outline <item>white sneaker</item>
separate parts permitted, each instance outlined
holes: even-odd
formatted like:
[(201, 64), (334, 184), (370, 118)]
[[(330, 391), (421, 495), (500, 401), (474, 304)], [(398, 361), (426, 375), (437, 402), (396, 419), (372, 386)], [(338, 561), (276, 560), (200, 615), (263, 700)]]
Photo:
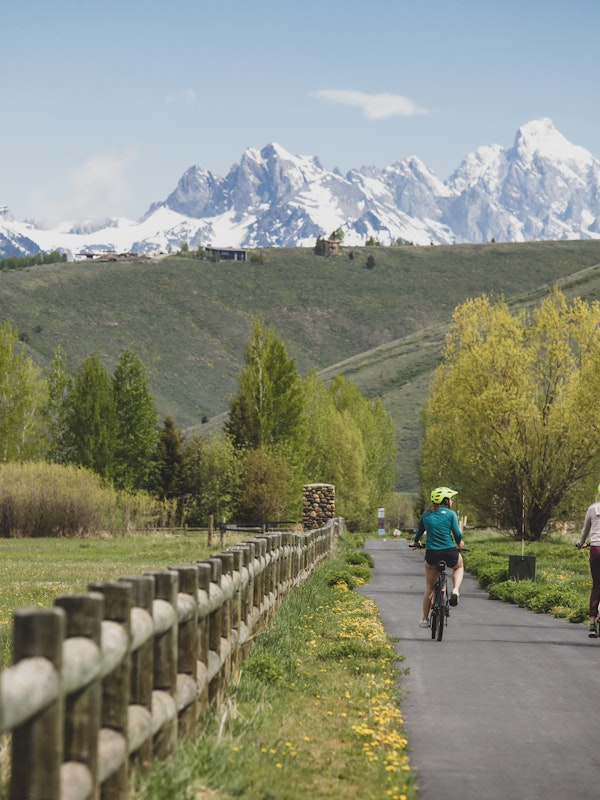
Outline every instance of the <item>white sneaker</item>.
[(459, 602), (459, 592), (457, 589), (453, 589), (452, 592), (451, 596), (450, 601), (449, 600), (451, 606), (457, 606)]
[(422, 619), (419, 624), (420, 628), (428, 628), (429, 626), (429, 621), (426, 619)]

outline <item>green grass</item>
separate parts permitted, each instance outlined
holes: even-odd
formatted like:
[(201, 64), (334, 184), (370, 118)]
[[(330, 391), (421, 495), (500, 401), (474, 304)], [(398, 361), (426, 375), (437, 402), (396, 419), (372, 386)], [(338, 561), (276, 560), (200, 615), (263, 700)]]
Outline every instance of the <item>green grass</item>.
[[(419, 414), (431, 370), (440, 358), (445, 328), (456, 305), (481, 292), (500, 294), (526, 305), (538, 300), (555, 282), (562, 282), (567, 295), (579, 294), (591, 300), (600, 298), (600, 241), (575, 241), (421, 247), (343, 248), (340, 256), (316, 257), (311, 249), (264, 249), (264, 264), (203, 261), (186, 257), (170, 257), (150, 264), (142, 259), (130, 262), (57, 264), (0, 272), (0, 318), (12, 321), (27, 338), (35, 361), (46, 367), (57, 345), (63, 347), (74, 369), (90, 353), (99, 351), (111, 371), (124, 348), (131, 347), (144, 360), (161, 415), (171, 414), (182, 429), (200, 427), (203, 416), (218, 422), (235, 390), (254, 316), (259, 315), (275, 329), (303, 374), (310, 368), (324, 371), (324, 378), (340, 373), (352, 378), (368, 397), (380, 396), (396, 424), (400, 437), (399, 490), (416, 490), (415, 467), (419, 438)], [(375, 270), (363, 269), (369, 253), (376, 257)]]
[[(90, 582), (112, 580), (124, 575), (140, 575), (146, 570), (165, 568), (204, 558), (221, 549), (218, 535), (214, 536), (212, 549), (208, 547), (206, 533), (184, 535), (148, 534), (99, 539), (0, 539), (0, 666), (8, 666), (12, 661), (12, 611), (18, 607), (51, 606), (56, 594), (86, 591)], [(228, 533), (225, 540), (225, 547), (245, 537)]]
[(536, 580), (508, 580), (509, 555), (519, 556), (523, 553), (521, 541), (494, 531), (465, 531), (465, 542), (470, 551), (465, 554), (465, 569), (477, 576), (479, 584), (489, 593), (490, 598), (512, 603), (539, 613), (546, 613), (578, 623), (587, 621), (591, 580), (589, 571), (588, 550), (579, 550), (574, 546), (579, 534), (552, 534), (537, 542), (526, 542), (524, 552), (525, 556), (534, 556), (536, 560)]

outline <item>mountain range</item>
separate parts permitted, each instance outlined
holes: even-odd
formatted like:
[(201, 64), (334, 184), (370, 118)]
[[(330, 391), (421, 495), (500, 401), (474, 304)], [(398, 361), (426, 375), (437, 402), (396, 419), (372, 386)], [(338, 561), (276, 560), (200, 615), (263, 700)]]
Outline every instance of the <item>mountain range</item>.
[(600, 238), (600, 159), (582, 147), (568, 141), (547, 117), (526, 123), (517, 131), (512, 148), (486, 144), (468, 155), (446, 181), (439, 178), (415, 155), (383, 169), (364, 166), (342, 175), (338, 169), (326, 170), (315, 156), (294, 156), (274, 142), (260, 150), (249, 148), (224, 178), (198, 166), (189, 167), (167, 199), (152, 204), (142, 219), (108, 218), (100, 221), (66, 222), (49, 229), (34, 221), (16, 221), (7, 206), (0, 207), (0, 257), (28, 255), (43, 251), (62, 250), (72, 260), (84, 255), (110, 252), (152, 255), (177, 251), (185, 241), (191, 248), (210, 246), (222, 248), (313, 247), (317, 237), (326, 237), (341, 227), (345, 245), (360, 246), (371, 238), (383, 245), (409, 243), (418, 245)]

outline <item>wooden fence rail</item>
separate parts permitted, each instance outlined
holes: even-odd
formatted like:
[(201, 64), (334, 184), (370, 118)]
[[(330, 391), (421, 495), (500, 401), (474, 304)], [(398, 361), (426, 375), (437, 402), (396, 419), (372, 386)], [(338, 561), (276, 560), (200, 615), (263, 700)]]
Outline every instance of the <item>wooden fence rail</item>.
[(317, 564), (331, 553), (343, 522), (334, 518), (324, 527), (301, 534), (274, 532), (261, 535), (197, 562), (89, 585), (89, 593), (57, 595), (52, 608), (18, 609), (14, 612), (14, 664), (0, 673), (0, 731), (12, 732), (10, 800), (124, 800), (128, 797), (131, 768), (174, 753), (179, 739), (191, 734), (203, 713), (219, 705), (229, 678), (237, 671), (250, 646), (252, 636), (265, 625), (281, 597), (308, 578)]

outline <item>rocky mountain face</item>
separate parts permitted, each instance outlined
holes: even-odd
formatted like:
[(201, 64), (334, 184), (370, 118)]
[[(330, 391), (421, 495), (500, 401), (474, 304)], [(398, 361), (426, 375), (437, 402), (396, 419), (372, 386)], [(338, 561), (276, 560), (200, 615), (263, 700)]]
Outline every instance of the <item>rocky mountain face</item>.
[(100, 224), (65, 224), (51, 231), (13, 220), (8, 209), (0, 210), (0, 256), (61, 248), (71, 255), (107, 250), (147, 253), (176, 251), (184, 240), (191, 246), (244, 247), (313, 246), (318, 236), (325, 236), (342, 227), (345, 245), (363, 245), (371, 236), (383, 245), (404, 241), (419, 244), (438, 244), (593, 238), (600, 238), (600, 159), (561, 136), (550, 119), (539, 119), (521, 126), (510, 149), (488, 144), (469, 154), (447, 180), (440, 180), (416, 155), (380, 170), (371, 166), (352, 170), (345, 175), (324, 169), (316, 157), (292, 155), (276, 143), (259, 150), (249, 148), (225, 178), (197, 166), (189, 167), (167, 199), (152, 205), (140, 221), (112, 219)]

